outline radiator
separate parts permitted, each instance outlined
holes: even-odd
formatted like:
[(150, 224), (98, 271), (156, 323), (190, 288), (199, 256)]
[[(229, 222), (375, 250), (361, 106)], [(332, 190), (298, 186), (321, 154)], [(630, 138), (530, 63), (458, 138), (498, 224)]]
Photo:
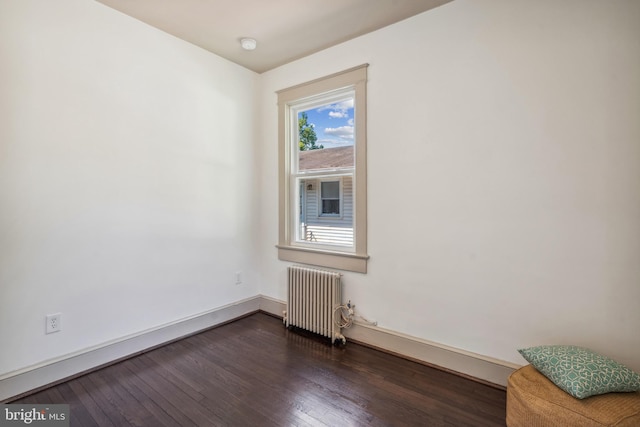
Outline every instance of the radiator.
[(332, 342), (340, 341), (345, 342), (344, 336), (340, 334), (341, 330), (334, 321), (334, 312), (341, 304), (341, 273), (299, 266), (288, 267), (288, 286), (286, 311), (284, 312), (283, 321), (287, 327), (296, 327), (330, 338)]

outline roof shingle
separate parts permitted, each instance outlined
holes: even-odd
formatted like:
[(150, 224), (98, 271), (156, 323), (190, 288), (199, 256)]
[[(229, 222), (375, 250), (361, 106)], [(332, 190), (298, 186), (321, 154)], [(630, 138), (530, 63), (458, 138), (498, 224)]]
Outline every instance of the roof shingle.
[(299, 151), (299, 170), (310, 170), (332, 168), (354, 167), (354, 146), (350, 146), (338, 147), (304, 151)]

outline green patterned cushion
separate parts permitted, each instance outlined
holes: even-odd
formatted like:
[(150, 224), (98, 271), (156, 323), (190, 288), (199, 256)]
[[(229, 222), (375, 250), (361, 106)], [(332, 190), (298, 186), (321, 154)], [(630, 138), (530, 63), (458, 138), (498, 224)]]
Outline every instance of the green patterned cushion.
[(614, 392), (632, 392), (640, 390), (640, 375), (609, 358), (582, 347), (557, 345), (555, 346), (540, 346), (518, 350), (523, 357), (539, 371), (560, 388), (578, 399), (582, 399), (590, 396)]

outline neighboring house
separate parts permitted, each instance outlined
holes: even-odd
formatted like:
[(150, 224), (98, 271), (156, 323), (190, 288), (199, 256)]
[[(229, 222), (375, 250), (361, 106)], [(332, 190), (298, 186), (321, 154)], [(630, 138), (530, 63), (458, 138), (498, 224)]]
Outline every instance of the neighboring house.
[[(349, 246), (353, 245), (353, 179), (351, 174), (341, 176), (321, 176), (304, 179), (300, 183), (300, 214), (301, 236), (306, 240), (315, 242)], [(327, 170), (325, 169), (352, 171), (354, 166), (354, 146), (341, 147), (304, 151), (299, 152), (299, 171), (305, 171)]]

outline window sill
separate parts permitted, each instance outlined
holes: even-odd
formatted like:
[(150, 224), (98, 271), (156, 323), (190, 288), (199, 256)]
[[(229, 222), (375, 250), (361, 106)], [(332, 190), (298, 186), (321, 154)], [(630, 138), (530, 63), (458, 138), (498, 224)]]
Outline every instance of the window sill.
[(331, 268), (362, 273), (367, 273), (367, 267), (368, 255), (357, 254), (344, 252), (321, 250), (281, 245), (275, 245), (278, 249), (278, 257), (280, 260)]

